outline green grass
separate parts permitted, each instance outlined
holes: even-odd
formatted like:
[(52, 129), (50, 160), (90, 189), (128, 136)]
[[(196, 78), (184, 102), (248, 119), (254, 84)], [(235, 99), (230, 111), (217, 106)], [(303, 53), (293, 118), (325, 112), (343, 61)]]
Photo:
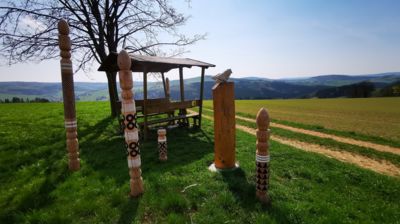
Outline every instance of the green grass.
[[(335, 130), (345, 132), (352, 133), (356, 136), (374, 136), (375, 139), (386, 139), (398, 145), (400, 144), (400, 97), (390, 97), (388, 98), (360, 98), (312, 99), (269, 100), (238, 100), (235, 102), (236, 112), (253, 115), (254, 116), (262, 106), (267, 108), (270, 114), (273, 119), (321, 127), (325, 129)], [(205, 101), (205, 106), (211, 108), (212, 106), (212, 101)]]
[[(323, 138), (295, 132), (280, 128), (272, 127), (271, 130), (273, 135), (279, 136), (287, 138), (320, 145), (329, 148), (333, 150), (346, 151), (358, 154), (374, 159), (382, 160), (386, 160), (400, 167), (400, 156), (392, 153), (386, 152), (376, 151), (376, 150), (354, 145), (338, 142), (334, 140), (326, 138)], [(250, 122), (238, 119), (236, 119), (236, 123), (240, 125), (246, 126), (251, 128), (256, 129), (257, 127), (255, 122)], [(213, 117), (213, 112), (205, 110), (203, 114)]]
[[(383, 145), (391, 146), (396, 147), (400, 147), (400, 142), (389, 139), (388, 139), (381, 137), (368, 135), (354, 132), (355, 131), (341, 131), (330, 129), (328, 129), (320, 125), (310, 125), (304, 124), (288, 121), (273, 119), (271, 119), (271, 121), (276, 123), (298, 128), (315, 131), (328, 134), (350, 138), (363, 141), (366, 141)], [(255, 115), (254, 115), (243, 113), (238, 112), (237, 115), (248, 118), (255, 119)]]
[[(107, 102), (77, 103), (82, 170), (71, 174), (67, 169), (62, 104), (51, 103), (45, 104), (4, 104), (0, 106), (0, 223), (219, 223), (352, 223), (396, 223), (400, 218), (400, 179), (382, 175), (312, 153), (308, 153), (271, 141), (271, 179), (270, 194), (272, 198), (272, 206), (268, 208), (258, 203), (254, 195), (255, 183), (255, 138), (251, 135), (237, 131), (237, 158), (241, 168), (231, 173), (210, 173), (206, 167), (213, 161), (213, 124), (204, 119), (202, 131), (193, 129), (173, 129), (168, 132), (168, 162), (159, 162), (154, 139), (141, 145), (145, 195), (134, 200), (128, 197), (129, 187), (129, 179), (123, 139), (118, 133), (117, 122), (109, 117), (109, 107)], [(195, 185), (182, 192), (188, 185)]]

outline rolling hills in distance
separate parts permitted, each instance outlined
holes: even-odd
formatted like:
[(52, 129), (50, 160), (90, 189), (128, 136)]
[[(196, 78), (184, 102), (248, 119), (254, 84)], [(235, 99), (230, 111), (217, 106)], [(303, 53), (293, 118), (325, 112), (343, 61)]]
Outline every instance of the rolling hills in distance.
[[(398, 85), (400, 81), (400, 72), (385, 73), (362, 75), (325, 75), (302, 78), (294, 78), (272, 79), (257, 77), (233, 78), (229, 80), (235, 82), (235, 95), (236, 99), (266, 99), (307, 98), (317, 97), (321, 98), (332, 97), (346, 97), (350, 90), (360, 86), (360, 84), (367, 82), (374, 87), (370, 96), (381, 96), (380, 91)], [(45, 98), (51, 101), (62, 101), (61, 83), (27, 82), (0, 82), (0, 99), (3, 100), (7, 98), (18, 97), (24, 99)], [(76, 99), (80, 101), (101, 101), (108, 100), (108, 92), (107, 83), (75, 82), (75, 91)], [(185, 99), (194, 99), (199, 98), (200, 77), (184, 79)], [(158, 98), (164, 96), (162, 82), (149, 82), (148, 89), (148, 98)], [(206, 76), (204, 86), (204, 99), (212, 99), (212, 93), (211, 89), (215, 82), (210, 76)], [(179, 99), (179, 80), (171, 80), (170, 82), (172, 99)], [(142, 89), (143, 82), (134, 82), (135, 98), (139, 99), (143, 98)]]

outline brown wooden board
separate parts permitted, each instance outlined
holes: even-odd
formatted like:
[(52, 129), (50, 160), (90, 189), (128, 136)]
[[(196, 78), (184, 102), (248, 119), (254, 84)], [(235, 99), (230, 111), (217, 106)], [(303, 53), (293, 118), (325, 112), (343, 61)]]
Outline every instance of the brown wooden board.
[(221, 83), (218, 87), (213, 90), (213, 97), (214, 119), (214, 148), (215, 154), (214, 159), (215, 167), (219, 169), (227, 169), (235, 167), (235, 115), (234, 92), (234, 82), (228, 82), (226, 83)]

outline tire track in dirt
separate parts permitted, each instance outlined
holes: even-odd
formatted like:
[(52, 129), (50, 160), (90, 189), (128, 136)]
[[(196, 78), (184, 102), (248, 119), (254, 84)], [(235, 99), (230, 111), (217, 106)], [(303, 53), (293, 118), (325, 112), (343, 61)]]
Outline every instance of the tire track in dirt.
[[(381, 174), (398, 177), (400, 176), (400, 168), (393, 164), (385, 160), (375, 160), (368, 157), (353, 153), (345, 151), (333, 150), (327, 147), (324, 147), (320, 145), (284, 138), (283, 137), (271, 136), (271, 139), (282, 144), (288, 145), (301, 150), (321, 154), (330, 158), (333, 158), (346, 163), (350, 163), (358, 166)], [(256, 131), (255, 129), (240, 125), (236, 124), (236, 128), (252, 135), (256, 135)], [(213, 118), (206, 115), (202, 115), (205, 119), (213, 120)]]
[[(294, 127), (277, 123), (271, 122), (270, 125), (271, 127), (275, 127), (287, 130), (294, 132), (305, 134), (317, 137), (330, 139), (334, 140), (338, 142), (354, 145), (369, 148), (378, 151), (384, 152), (388, 152), (393, 154), (400, 155), (400, 148), (393, 147), (374, 143), (360, 140), (356, 140), (351, 138), (336, 136), (337, 135), (328, 134), (310, 130), (299, 128)], [(236, 115), (235, 117), (238, 119), (249, 122), (255, 123), (255, 119), (253, 119)], [(211, 111), (213, 111), (209, 109), (205, 110)]]

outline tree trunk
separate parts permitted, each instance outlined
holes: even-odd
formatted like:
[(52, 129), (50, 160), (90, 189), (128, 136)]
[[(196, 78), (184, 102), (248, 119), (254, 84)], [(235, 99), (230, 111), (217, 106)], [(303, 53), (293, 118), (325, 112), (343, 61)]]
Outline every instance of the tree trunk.
[(118, 103), (119, 100), (118, 95), (116, 80), (116, 72), (106, 72), (108, 81), (108, 86), (110, 102), (111, 110), (111, 114), (113, 117), (117, 117), (120, 113), (120, 109)]

